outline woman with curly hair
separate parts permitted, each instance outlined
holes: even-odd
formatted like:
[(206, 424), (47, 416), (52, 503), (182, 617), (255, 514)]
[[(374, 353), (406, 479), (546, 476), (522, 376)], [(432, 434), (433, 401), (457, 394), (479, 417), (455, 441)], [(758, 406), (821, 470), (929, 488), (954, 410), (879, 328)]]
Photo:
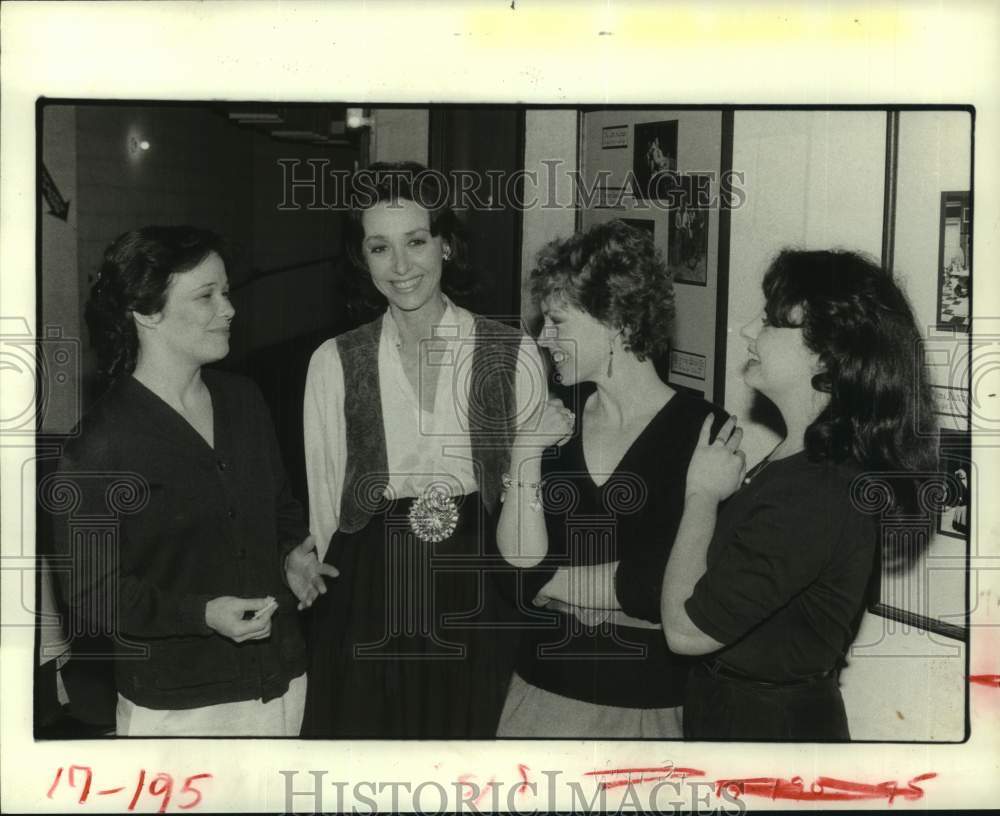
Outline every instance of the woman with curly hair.
[(550, 399), (517, 436), (497, 535), (500, 552), (521, 574), (521, 598), (541, 608), (524, 631), (517, 665), (498, 732), (506, 737), (662, 738), (681, 737), (681, 699), (690, 662), (668, 651), (660, 625), (659, 590), (667, 555), (659, 542), (677, 529), (683, 506), (684, 474), (702, 422), (721, 415), (712, 404), (676, 391), (659, 379), (653, 360), (666, 354), (674, 315), (671, 277), (650, 236), (616, 220), (546, 246), (531, 277), (532, 287), (545, 319), (540, 344), (550, 352), (559, 380), (566, 386), (594, 385), (574, 391), (579, 417), (558, 400)]
[(233, 316), (222, 242), (213, 232), (189, 226), (148, 226), (123, 234), (108, 247), (86, 307), (86, 319), (108, 389), (83, 419), (78, 434), (67, 444), (56, 479), (77, 499), (76, 514), (100, 518), (113, 511), (115, 485), (132, 485), (134, 501), (122, 513), (117, 537), (77, 537), (62, 513), (55, 516), (56, 546), (74, 567), (63, 575), (73, 633), (100, 633), (114, 640), (118, 736), (290, 736), (298, 733), (304, 704), (306, 656), (295, 607), (322, 589), (322, 571), (306, 532), (303, 510), (290, 491), (268, 410), (257, 387), (245, 378), (206, 368), (227, 356)]
[(837, 677), (860, 624), (878, 546), (877, 521), (858, 500), (864, 479), (892, 473), (894, 487), (903, 485), (896, 498), (903, 505), (914, 503), (916, 479), (934, 469), (937, 460), (932, 437), (918, 433), (919, 421), (931, 415), (931, 397), (921, 377), (921, 338), (908, 301), (887, 271), (851, 251), (782, 251), (764, 276), (764, 314), (743, 330), (749, 353), (743, 380), (777, 407), (787, 430), (778, 446), (747, 474), (740, 445), (742, 432), (731, 418), (712, 442), (706, 422), (687, 474), (683, 518), (677, 535), (661, 539), (672, 546), (662, 588), (662, 616), (667, 642), (676, 653), (711, 656), (691, 674), (684, 709), (684, 736), (694, 739), (845, 740), (851, 738)]

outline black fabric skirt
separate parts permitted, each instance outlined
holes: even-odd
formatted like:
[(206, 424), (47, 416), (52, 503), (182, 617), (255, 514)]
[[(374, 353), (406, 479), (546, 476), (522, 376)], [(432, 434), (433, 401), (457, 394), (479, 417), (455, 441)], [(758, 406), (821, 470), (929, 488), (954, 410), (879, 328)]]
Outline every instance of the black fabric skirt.
[(685, 739), (698, 740), (811, 741), (848, 741), (850, 737), (844, 704), (840, 690), (838, 673), (789, 684), (774, 684), (725, 675), (710, 663), (702, 663), (690, 673), (684, 705), (683, 726)]
[(357, 533), (336, 532), (324, 560), (341, 571), (338, 578), (327, 581), (328, 591), (315, 602), (309, 635), (310, 663), (302, 736), (318, 738), (485, 738), (494, 737), (512, 670), (516, 640), (515, 616), (496, 590), (496, 582), (510, 573), (495, 547), (494, 524), (475, 493), (459, 498), (459, 519), (454, 533), (444, 541), (432, 543), (419, 540), (409, 528), (408, 515), (413, 499), (396, 500)]

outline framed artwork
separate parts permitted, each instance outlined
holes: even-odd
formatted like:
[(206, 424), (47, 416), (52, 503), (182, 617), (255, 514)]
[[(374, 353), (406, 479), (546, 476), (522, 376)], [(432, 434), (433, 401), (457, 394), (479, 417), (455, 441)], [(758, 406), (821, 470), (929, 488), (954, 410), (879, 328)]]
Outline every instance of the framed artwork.
[(970, 442), (970, 434), (942, 429), (939, 446), (939, 466), (945, 477), (945, 497), (940, 511), (937, 515), (936, 532), (941, 535), (968, 541), (969, 534), (970, 505), (972, 493), (972, 476)]
[(680, 185), (671, 196), (674, 204), (668, 214), (667, 264), (675, 283), (699, 286), (707, 286), (708, 270), (710, 176), (705, 175), (686, 174), (676, 177)]
[(969, 295), (971, 288), (971, 231), (972, 215), (969, 191), (941, 192), (938, 270), (937, 319), (939, 329), (968, 333), (970, 325), (970, 308)]
[(706, 379), (707, 358), (703, 355), (671, 348), (670, 357), (670, 374), (678, 374), (702, 381)]
[(642, 199), (663, 199), (672, 187), (677, 168), (678, 120), (670, 120), (658, 122), (635, 124), (633, 144), (633, 173), (636, 183), (636, 196)]
[(628, 144), (628, 125), (616, 125), (602, 128), (602, 140), (601, 145), (602, 149), (620, 149), (627, 148)]
[(936, 402), (935, 413), (935, 419), (938, 427), (954, 431), (968, 431), (970, 410), (969, 399), (969, 392), (965, 387), (930, 385)]

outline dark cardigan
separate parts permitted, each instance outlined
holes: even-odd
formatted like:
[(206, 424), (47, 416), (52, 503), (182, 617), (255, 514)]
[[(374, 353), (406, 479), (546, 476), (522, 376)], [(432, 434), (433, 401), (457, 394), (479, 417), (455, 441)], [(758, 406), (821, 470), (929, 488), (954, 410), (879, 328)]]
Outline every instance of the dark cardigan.
[[(60, 583), (70, 608), (69, 635), (107, 635), (115, 640), (115, 673), (118, 692), (137, 704), (158, 709), (179, 709), (252, 699), (272, 699), (286, 692), (289, 680), (305, 671), (306, 661), (294, 596), (283, 582), (283, 557), (308, 534), (301, 508), (290, 492), (269, 413), (257, 387), (245, 378), (204, 369), (202, 376), (211, 394), (214, 416), (214, 449), (175, 411), (131, 376), (121, 378), (84, 418), (80, 435), (68, 443), (58, 472), (39, 486), (39, 499), (53, 511), (54, 549), (61, 564)], [(205, 604), (223, 595), (253, 598), (274, 596), (281, 606), (273, 615), (271, 637), (238, 644), (210, 629), (205, 622)]]

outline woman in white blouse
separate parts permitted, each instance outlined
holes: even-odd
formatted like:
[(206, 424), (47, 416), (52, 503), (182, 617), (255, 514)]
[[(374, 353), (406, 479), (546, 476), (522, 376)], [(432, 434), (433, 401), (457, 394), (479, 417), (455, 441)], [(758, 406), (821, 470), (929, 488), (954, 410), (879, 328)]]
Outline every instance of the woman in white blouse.
[(323, 344), (312, 356), (306, 384), (304, 426), (311, 527), (321, 558), (341, 575), (314, 604), (308, 696), (302, 735), (315, 737), (458, 738), (494, 736), (512, 663), (511, 613), (496, 591), (503, 563), (495, 549), (494, 522), (515, 429), (534, 412), (545, 392), (541, 361), (533, 342), (504, 324), (472, 314), (452, 301), (469, 277), (459, 222), (449, 206), (442, 176), (414, 163), (378, 164), (355, 175), (346, 230), (347, 251), (364, 285), (389, 305), (379, 318)]

